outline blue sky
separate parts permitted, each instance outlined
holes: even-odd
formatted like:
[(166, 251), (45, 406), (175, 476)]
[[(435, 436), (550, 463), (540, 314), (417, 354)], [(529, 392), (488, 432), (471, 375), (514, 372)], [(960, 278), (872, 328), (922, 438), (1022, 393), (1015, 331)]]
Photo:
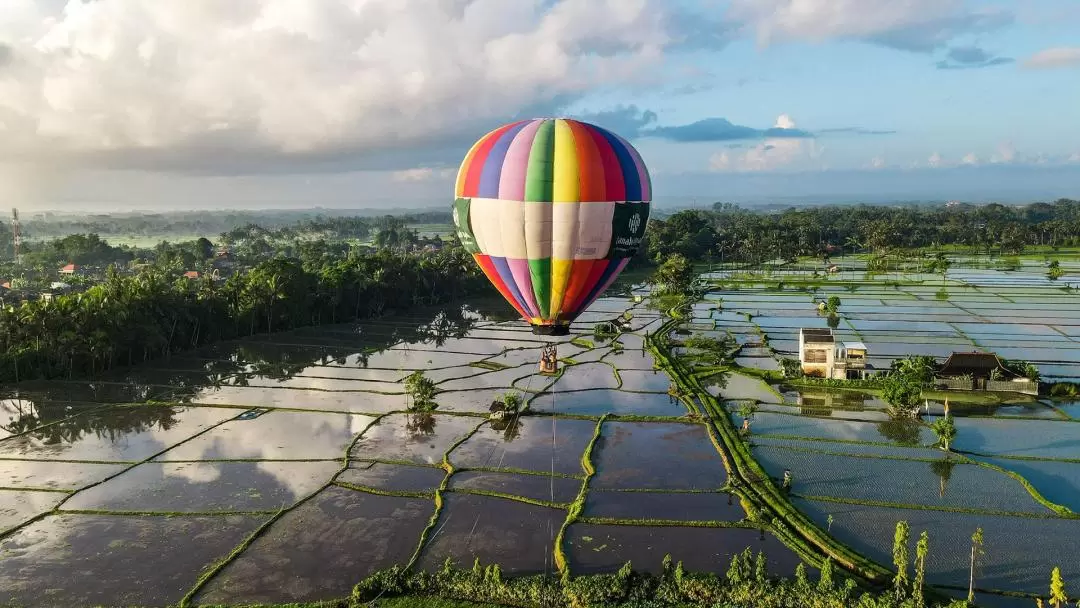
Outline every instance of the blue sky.
[(652, 171), (658, 204), (674, 205), (725, 199), (745, 202), (946, 199), (1019, 201), (1080, 194), (1080, 2), (1065, 0), (377, 0), (247, 0), (225, 3), (208, 0), (10, 0), (0, 23), (0, 198), (31, 208), (88, 209), (346, 206), (428, 207), (447, 199), (457, 165), (472, 140), (518, 116), (569, 115), (604, 124), (633, 140)]

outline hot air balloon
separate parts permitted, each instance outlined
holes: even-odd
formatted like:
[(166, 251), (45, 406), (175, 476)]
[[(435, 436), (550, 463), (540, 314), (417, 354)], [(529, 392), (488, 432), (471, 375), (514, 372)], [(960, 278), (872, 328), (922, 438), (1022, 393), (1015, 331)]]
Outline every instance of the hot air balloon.
[(583, 122), (559, 117), (519, 121), (499, 127), (480, 138), (468, 152), (457, 175), (453, 216), (458, 238), (499, 292), (532, 327), (535, 334), (559, 336), (568, 335), (570, 324), (613, 283), (639, 247), (647, 226), (652, 190), (648, 171), (636, 149), (623, 138), (605, 129)]

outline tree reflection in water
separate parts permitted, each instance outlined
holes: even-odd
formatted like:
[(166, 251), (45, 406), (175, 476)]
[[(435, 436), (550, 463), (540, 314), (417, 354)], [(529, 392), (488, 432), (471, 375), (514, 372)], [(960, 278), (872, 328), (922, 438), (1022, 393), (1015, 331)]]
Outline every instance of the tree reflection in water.
[(405, 428), (409, 435), (409, 440), (415, 440), (420, 438), (433, 436), (435, 434), (436, 422), (435, 416), (430, 413), (424, 412), (419, 413), (411, 413), (407, 415)]
[(520, 416), (515, 415), (502, 418), (493, 419), (490, 424), (492, 429), (503, 433), (503, 438), (505, 442), (511, 442), (521, 436), (523, 422)]
[(919, 419), (905, 416), (891, 417), (889, 420), (878, 423), (877, 428), (880, 435), (893, 442), (901, 445), (912, 446), (917, 446), (920, 442), (920, 433), (921, 427)]
[[(205, 389), (227, 385), (246, 386), (252, 376), (284, 381), (313, 366), (333, 362), (343, 366), (349, 357), (356, 357), (360, 366), (366, 366), (368, 355), (401, 342), (433, 342), (440, 347), (447, 339), (465, 337), (485, 316), (468, 307), (459, 305), (426, 310), (428, 321), (391, 326), (393, 331), (379, 333), (379, 342), (366, 341), (364, 349), (349, 346), (301, 345), (255, 341), (224, 343), (208, 347), (215, 350), (215, 356), (203, 360), (201, 370), (171, 371), (167, 359), (154, 366), (142, 366), (114, 372), (102, 379), (83, 384), (25, 384), (9, 388), (0, 394), (0, 414), (8, 414), (0, 428), (12, 434), (27, 433), (46, 444), (74, 442), (91, 433), (113, 441), (127, 434), (145, 432), (156, 429), (168, 430), (177, 420), (176, 416), (182, 409), (166, 405), (190, 403)], [(429, 414), (416, 414), (409, 419), (410, 433), (429, 435), (434, 433), (435, 419)], [(72, 403), (86, 401), (155, 405), (120, 406), (94, 414)]]
[(954, 468), (958, 463), (947, 456), (945, 458), (931, 462), (930, 467), (931, 471), (939, 477), (939, 496), (943, 498), (944, 496)]

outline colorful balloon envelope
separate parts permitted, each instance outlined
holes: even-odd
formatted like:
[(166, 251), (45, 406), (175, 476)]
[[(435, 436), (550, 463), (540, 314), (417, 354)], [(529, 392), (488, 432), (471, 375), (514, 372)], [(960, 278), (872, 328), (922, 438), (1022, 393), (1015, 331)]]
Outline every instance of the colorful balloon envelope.
[(610, 286), (637, 251), (648, 224), (652, 191), (649, 173), (638, 152), (625, 139), (599, 126), (562, 118), (518, 121), (495, 129), (475, 143), (463, 161), (456, 182), (453, 217), (459, 239), (495, 287), (538, 334), (567, 335), (570, 324)]

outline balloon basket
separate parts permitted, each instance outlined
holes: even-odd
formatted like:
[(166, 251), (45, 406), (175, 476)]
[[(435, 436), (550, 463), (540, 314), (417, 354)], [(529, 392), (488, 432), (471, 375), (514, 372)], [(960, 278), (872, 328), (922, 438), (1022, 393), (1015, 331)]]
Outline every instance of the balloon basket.
[(570, 330), (569, 325), (533, 325), (532, 328), (533, 333), (537, 335), (558, 336), (565, 336), (570, 335)]

